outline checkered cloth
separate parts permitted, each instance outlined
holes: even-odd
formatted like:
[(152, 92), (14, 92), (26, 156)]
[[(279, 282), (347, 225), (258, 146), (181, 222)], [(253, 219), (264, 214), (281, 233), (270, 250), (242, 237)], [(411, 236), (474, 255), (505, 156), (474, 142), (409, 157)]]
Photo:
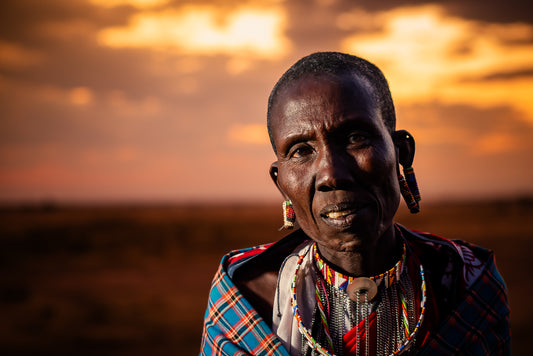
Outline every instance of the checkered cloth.
[(467, 245), (475, 252), (488, 253), (489, 257), (480, 274), (471, 287), (467, 288), (462, 300), (457, 307), (448, 314), (440, 324), (439, 330), (428, 339), (421, 351), (420, 355), (511, 355), (509, 317), (510, 311), (507, 299), (506, 287), (502, 278), (496, 267), (492, 253), (484, 249), (470, 245)]
[(278, 355), (289, 356), (289, 354), (267, 324), (258, 314), (247, 300), (241, 294), (230, 278), (225, 267), (231, 262), (237, 264), (265, 250), (265, 245), (249, 249), (234, 251), (223, 257), (219, 268), (213, 280), (205, 316), (203, 334), (200, 355)]
[[(492, 252), (460, 241), (451, 241), (431, 235), (411, 231), (400, 227), (410, 246), (414, 246), (413, 252), (418, 256), (430, 278), (429, 286), (439, 301), (436, 305), (438, 309), (438, 320), (425, 321), (431, 328), (420, 349), (414, 352), (421, 355), (510, 355), (509, 309), (505, 284), (496, 267)], [(277, 243), (232, 252), (224, 256), (213, 281), (206, 310), (200, 355), (289, 355), (279, 339), (243, 296), (231, 280), (229, 270), (238, 268), (253, 260), (255, 256), (275, 250)], [(453, 283), (447, 286), (438, 285), (437, 281), (451, 280)], [(442, 256), (447, 256), (447, 261), (443, 260)]]

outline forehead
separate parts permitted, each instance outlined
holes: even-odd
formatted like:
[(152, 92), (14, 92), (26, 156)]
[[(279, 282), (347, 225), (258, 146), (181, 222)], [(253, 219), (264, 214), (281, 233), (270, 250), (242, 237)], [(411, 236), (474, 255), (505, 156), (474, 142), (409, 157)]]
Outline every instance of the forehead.
[(345, 75), (341, 76), (325, 75), (313, 76), (309, 75), (291, 82), (278, 94), (278, 98), (273, 108), (272, 114), (272, 132), (283, 131), (288, 127), (297, 128), (311, 124), (327, 127), (333, 126), (341, 121), (352, 120), (369, 121), (378, 126), (383, 126), (380, 111), (375, 99), (374, 89), (368, 79), (355, 75)]

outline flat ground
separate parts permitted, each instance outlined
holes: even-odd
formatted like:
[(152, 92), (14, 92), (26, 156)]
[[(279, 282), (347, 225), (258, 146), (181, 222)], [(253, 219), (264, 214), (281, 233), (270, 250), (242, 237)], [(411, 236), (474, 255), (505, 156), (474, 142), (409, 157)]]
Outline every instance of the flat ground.
[[(0, 209), (0, 316), (0, 354), (5, 355), (148, 355), (198, 355), (203, 316), (211, 280), (222, 254), (230, 250), (277, 240), (284, 235), (279, 231), (281, 207), (275, 206), (137, 206), (67, 207), (48, 204), (37, 207), (13, 207)], [(460, 238), (495, 250), (499, 268), (507, 283), (512, 311), (513, 355), (525, 355), (529, 332), (533, 329), (533, 304), (530, 300), (533, 290), (528, 274), (533, 248), (533, 201), (526, 199), (485, 203), (444, 204), (425, 206), (420, 214), (411, 216), (403, 208), (396, 219), (408, 227), (441, 235), (450, 238)]]

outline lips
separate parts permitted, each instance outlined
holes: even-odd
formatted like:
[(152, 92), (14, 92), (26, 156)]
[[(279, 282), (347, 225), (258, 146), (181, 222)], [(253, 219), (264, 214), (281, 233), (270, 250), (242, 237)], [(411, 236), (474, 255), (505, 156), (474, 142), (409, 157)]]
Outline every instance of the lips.
[(325, 213), (325, 217), (332, 219), (336, 219), (344, 217), (350, 214), (350, 211), (344, 210), (342, 211), (333, 211), (326, 214)]
[(342, 202), (340, 203), (330, 204), (324, 207), (320, 212), (320, 216), (325, 223), (333, 227), (338, 228), (343, 228), (351, 226), (361, 211), (366, 205), (360, 203), (346, 202)]

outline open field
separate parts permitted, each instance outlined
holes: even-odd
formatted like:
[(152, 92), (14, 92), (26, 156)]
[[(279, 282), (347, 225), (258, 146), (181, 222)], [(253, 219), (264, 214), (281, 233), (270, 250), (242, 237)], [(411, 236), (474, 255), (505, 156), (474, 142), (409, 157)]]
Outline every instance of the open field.
[[(7, 355), (148, 355), (196, 355), (199, 348), (203, 315), (211, 279), (223, 254), (230, 250), (276, 240), (284, 234), (277, 231), (281, 223), (281, 208), (277, 206), (139, 206), (65, 207), (48, 205), (40, 207), (6, 207), (0, 209), (0, 316), (0, 355)], [(508, 285), (512, 310), (513, 355), (525, 355), (529, 332), (533, 329), (533, 304), (530, 300), (533, 290), (528, 271), (533, 242), (533, 200), (518, 200), (487, 203), (446, 204), (425, 206), (420, 214), (412, 216), (401, 209), (397, 221), (411, 228), (432, 232), (450, 238), (461, 238), (495, 250), (499, 267)]]

